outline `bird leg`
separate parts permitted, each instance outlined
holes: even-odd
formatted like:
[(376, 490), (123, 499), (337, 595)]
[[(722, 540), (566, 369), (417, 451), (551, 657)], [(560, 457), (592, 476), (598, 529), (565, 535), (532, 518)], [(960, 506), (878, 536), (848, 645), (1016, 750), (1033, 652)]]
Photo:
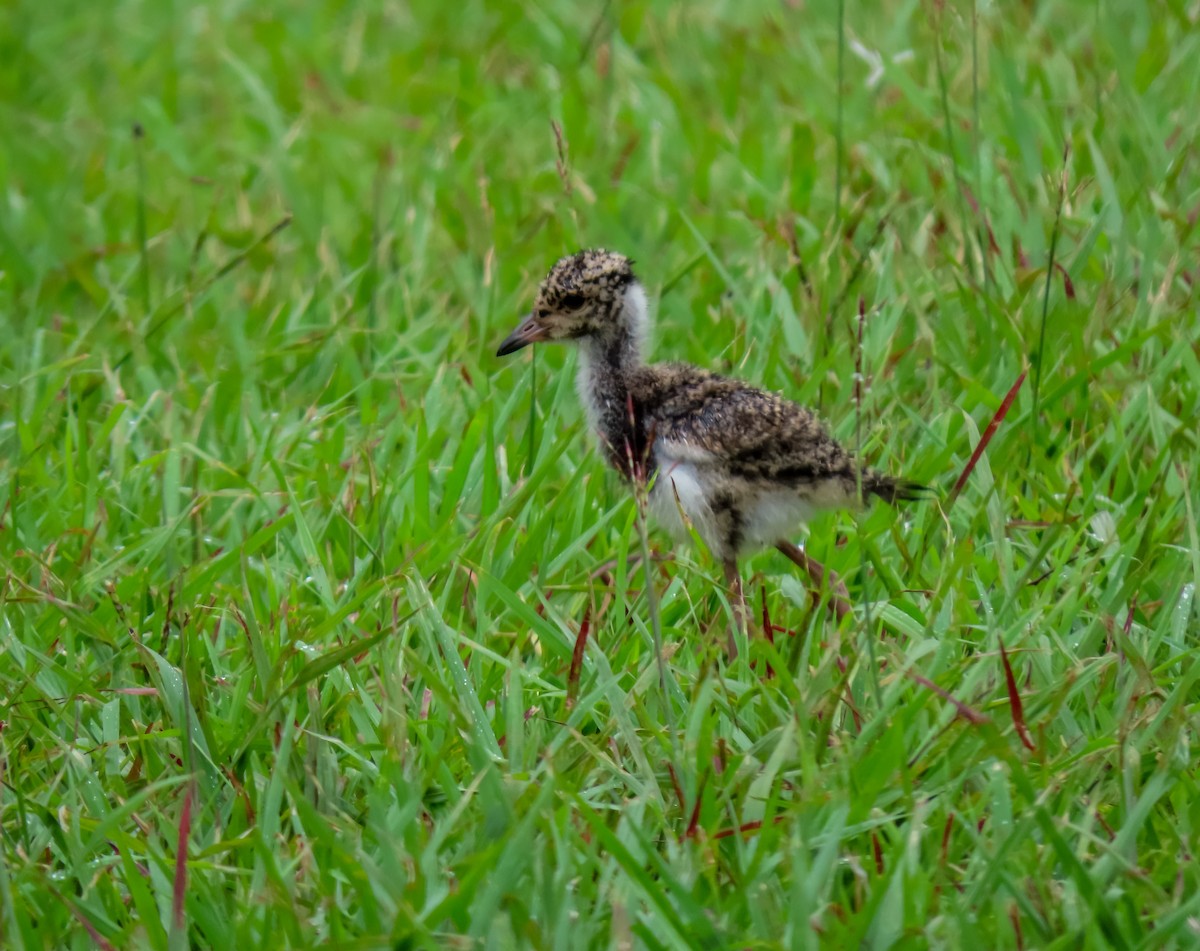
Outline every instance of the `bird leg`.
[(831, 596), (831, 606), (839, 622), (852, 612), (852, 608), (847, 588), (837, 574), (806, 554), (801, 548), (786, 540), (780, 540), (775, 544), (778, 550), (808, 574), (814, 585), (819, 588), (827, 583)]
[(748, 630), (748, 608), (745, 601), (742, 582), (735, 558), (723, 559), (724, 574), (729, 591), (731, 606), (733, 611), (734, 623), (729, 632), (727, 651), (730, 661), (737, 657), (737, 645), (736, 636), (738, 632), (745, 634)]

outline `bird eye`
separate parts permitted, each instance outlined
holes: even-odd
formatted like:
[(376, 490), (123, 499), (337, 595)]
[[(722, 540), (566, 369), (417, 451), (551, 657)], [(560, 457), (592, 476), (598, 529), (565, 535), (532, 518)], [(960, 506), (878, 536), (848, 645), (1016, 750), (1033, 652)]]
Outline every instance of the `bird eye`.
[(584, 304), (584, 298), (581, 294), (575, 293), (567, 293), (560, 300), (560, 305), (567, 310), (579, 310)]

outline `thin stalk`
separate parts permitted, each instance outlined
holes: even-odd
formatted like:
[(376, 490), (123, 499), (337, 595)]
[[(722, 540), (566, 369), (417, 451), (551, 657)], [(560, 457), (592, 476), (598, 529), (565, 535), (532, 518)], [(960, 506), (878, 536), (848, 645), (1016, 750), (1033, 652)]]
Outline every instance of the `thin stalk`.
[[(980, 132), (980, 114), (978, 51), (978, 0), (972, 0), (972, 102), (973, 116), (972, 129), (976, 184), (981, 219), (987, 206), (982, 177), (982, 162)], [(985, 303), (990, 306), (991, 292), (991, 278), (989, 258), (990, 247), (986, 242), (983, 231), (987, 226), (985, 219), (976, 222), (976, 234), (982, 261), (985, 296)]]
[(648, 501), (646, 488), (638, 481), (636, 492), (636, 524), (641, 548), (642, 564), (645, 580), (645, 589), (657, 664), (664, 719), (669, 724), (673, 721), (671, 701), (667, 688), (666, 664), (663, 650), (663, 643), (659, 603), (653, 577), (653, 562), (650, 552), (646, 514)]
[[(840, 256), (838, 252), (842, 231), (842, 188), (844, 157), (844, 113), (845, 5), (844, 0), (838, 0), (837, 21), (837, 76), (835, 142), (836, 147), (835, 168), (835, 192), (833, 263), (835, 281), (840, 276)], [(821, 360), (832, 350), (833, 322), (837, 304), (828, 308), (822, 342)], [(824, 380), (818, 386), (818, 401), (824, 403)]]
[(389, 160), (386, 155), (380, 158), (373, 178), (372, 189), (371, 233), (369, 257), (367, 262), (366, 279), (369, 283), (369, 295), (367, 303), (366, 326), (366, 356), (368, 368), (374, 361), (374, 348), (378, 306), (378, 289), (380, 266), (379, 258), (383, 232), (381, 218), (381, 209)]
[[(653, 562), (650, 551), (647, 520), (650, 468), (649, 452), (654, 438), (651, 433), (643, 453), (636, 452), (631, 441), (626, 441), (625, 451), (635, 499), (635, 520), (640, 543), (646, 595), (650, 619), (663, 706), (663, 719), (671, 729), (672, 744), (674, 740), (673, 712), (667, 686), (666, 662), (664, 657), (660, 610), (653, 575)], [(637, 427), (634, 404), (630, 396), (627, 407), (630, 433), (636, 433)]]
[[(939, 12), (936, 23), (935, 50), (935, 57), (943, 119), (952, 174), (955, 185), (955, 196), (960, 220), (962, 224), (964, 236), (964, 256), (968, 256), (970, 230), (963, 195), (964, 187), (958, 164), (949, 104), (948, 85), (943, 58), (942, 37), (943, 14)], [(967, 266), (966, 271), (973, 282), (975, 278), (972, 269)]]
[[(860, 502), (863, 498), (862, 430), (864, 377), (863, 364), (865, 313), (865, 302), (861, 295), (859, 299), (856, 344), (856, 365), (854, 383), (855, 409), (855, 445), (857, 496)], [(877, 706), (882, 710), (882, 697), (874, 646), (874, 635), (866, 547), (863, 540), (862, 517), (864, 507), (861, 503), (855, 512), (856, 529), (860, 547), (862, 584), (864, 604), (864, 633), (870, 665), (871, 680)]]
[(1040, 386), (1044, 357), (1045, 336), (1048, 313), (1050, 291), (1056, 264), (1056, 252), (1061, 223), (1062, 208), (1065, 202), (1067, 163), (1070, 152), (1069, 139), (1064, 145), (1055, 217), (1052, 229), (1048, 260), (1045, 279), (1038, 344), (1032, 360), (1034, 373), (1032, 390), (1033, 404), (1031, 419), (1032, 435), (1030, 452), (1037, 441), (1040, 394)]
[(137, 181), (136, 216), (137, 235), (140, 251), (140, 276), (143, 312), (148, 315), (151, 309), (149, 261), (148, 262), (145, 199), (145, 178), (143, 152), (144, 130), (139, 122), (135, 122), (132, 127)]
[(527, 460), (527, 473), (532, 473), (536, 456), (537, 445), (536, 430), (537, 419), (536, 415), (537, 399), (537, 372), (536, 368), (538, 348), (534, 347), (532, 351), (530, 368), (531, 392), (529, 411)]
[(838, 0), (837, 43), (837, 81), (835, 138), (836, 142), (835, 183), (835, 228), (840, 231), (841, 217), (842, 180), (844, 159), (844, 147), (843, 124), (845, 27), (845, 13), (844, 0)]

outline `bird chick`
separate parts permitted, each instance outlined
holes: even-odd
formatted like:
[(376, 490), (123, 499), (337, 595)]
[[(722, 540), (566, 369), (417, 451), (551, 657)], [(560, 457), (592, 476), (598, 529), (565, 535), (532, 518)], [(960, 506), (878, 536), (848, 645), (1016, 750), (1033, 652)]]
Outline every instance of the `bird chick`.
[(649, 482), (650, 514), (678, 541), (687, 541), (692, 527), (724, 568), (738, 625), (744, 629), (747, 615), (737, 563), (738, 557), (771, 545), (813, 574), (821, 569), (786, 537), (818, 510), (858, 505), (876, 496), (892, 502), (920, 499), (929, 491), (922, 485), (859, 466), (809, 409), (747, 384), (683, 363), (645, 364), (644, 349), (650, 322), (647, 294), (626, 256), (603, 250), (584, 250), (558, 260), (540, 285), (532, 311), (498, 348), (497, 356), (508, 355), (536, 342), (573, 342), (579, 348), (578, 390), (590, 423), (610, 463), (625, 479)]

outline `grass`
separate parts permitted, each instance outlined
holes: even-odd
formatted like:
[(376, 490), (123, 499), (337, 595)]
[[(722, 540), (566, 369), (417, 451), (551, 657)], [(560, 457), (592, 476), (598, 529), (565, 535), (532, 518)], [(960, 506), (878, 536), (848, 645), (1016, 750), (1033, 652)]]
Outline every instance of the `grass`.
[[(1199, 798), (1194, 742), (1200, 708), (1197, 212), (1200, 207), (1200, 31), (1194, 3), (843, 4), (811, 3), (282, 4), (13, 2), (0, 9), (0, 402), (0, 554), (5, 570), (0, 656), (0, 939), (6, 948), (523, 948), (1193, 948), (1200, 942)], [(720, 650), (728, 614), (717, 565), (699, 550), (652, 562), (658, 612), (649, 611), (636, 504), (587, 445), (566, 352), (498, 361), (492, 355), (554, 257), (593, 244), (632, 254), (659, 304), (658, 354), (724, 369), (819, 406), (838, 434), (883, 468), (938, 485), (941, 502), (820, 518), (806, 548), (845, 578), (856, 610), (842, 622), (777, 553), (748, 563), (754, 603), (774, 627), (729, 664)], [(863, 300), (861, 416), (854, 409), (859, 297)]]

